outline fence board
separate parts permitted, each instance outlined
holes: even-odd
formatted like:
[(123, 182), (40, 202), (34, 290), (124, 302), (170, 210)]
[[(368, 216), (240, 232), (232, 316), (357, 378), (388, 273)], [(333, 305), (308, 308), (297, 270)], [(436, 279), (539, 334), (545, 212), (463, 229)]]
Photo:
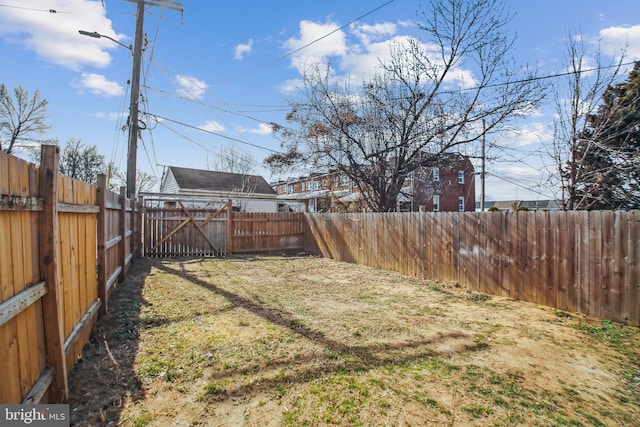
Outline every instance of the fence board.
[(590, 245), (589, 266), (588, 272), (590, 279), (588, 290), (589, 298), (589, 304), (592, 308), (592, 313), (596, 316), (600, 316), (602, 307), (601, 305), (602, 301), (600, 291), (603, 290), (601, 281), (602, 277), (602, 258), (601, 211), (593, 211), (589, 217), (589, 241)]
[[(28, 203), (0, 205), (0, 306), (22, 290), (30, 295), (43, 283), (48, 291), (40, 296), (29, 299), (27, 305), (19, 314), (0, 326), (0, 378), (0, 403), (40, 403), (41, 398), (54, 403), (67, 401), (67, 374), (89, 337), (95, 316), (85, 316), (89, 307), (98, 308), (97, 269), (97, 230), (96, 217), (100, 210), (96, 203), (96, 186), (61, 176), (57, 172), (58, 147), (43, 146), (41, 168), (0, 152), (0, 197), (4, 200), (28, 200)], [(71, 334), (69, 345), (65, 347), (65, 339)]]
[(513, 261), (514, 258), (515, 246), (517, 239), (517, 225), (519, 212), (517, 211), (505, 216), (503, 222), (502, 238), (503, 242), (503, 248), (501, 262), (503, 267), (501, 288), (503, 296), (511, 297), (512, 293), (512, 289), (517, 285), (514, 283), (515, 269)]
[(625, 265), (629, 255), (627, 243), (628, 222), (620, 212), (615, 212), (612, 237), (613, 254), (612, 263), (612, 272), (611, 303), (610, 312), (614, 320), (621, 322), (626, 322), (628, 318), (625, 305)]
[[(640, 326), (640, 269), (637, 264), (640, 251), (640, 212), (573, 212), (418, 213), (389, 213), (352, 215), (349, 220), (343, 214), (306, 214), (307, 223), (319, 253), (330, 258), (352, 261), (407, 274), (426, 276), (437, 280), (458, 281), (471, 289), (553, 307), (621, 321)], [(376, 243), (366, 245), (373, 257), (357, 255), (368, 238)]]
[(632, 211), (629, 216), (628, 229), (628, 246), (629, 254), (627, 259), (626, 278), (626, 292), (628, 304), (626, 312), (629, 313), (625, 316), (632, 325), (640, 326), (640, 211)]
[(600, 261), (601, 269), (600, 288), (599, 293), (601, 311), (599, 316), (611, 319), (617, 316), (611, 312), (611, 306), (615, 297), (612, 293), (613, 281), (613, 269), (614, 245), (612, 241), (614, 224), (613, 211), (603, 211), (601, 214), (601, 226), (599, 231), (601, 236), (601, 256)]
[[(0, 360), (4, 361), (5, 368), (9, 375), (3, 376), (3, 382), (6, 386), (1, 388), (0, 401), (5, 402), (13, 402), (21, 400), (19, 368), (18, 337), (18, 319), (14, 318), (0, 328)], [(3, 263), (3, 268), (0, 269), (0, 301), (5, 301), (15, 296), (14, 282), (13, 243), (12, 224), (19, 212), (5, 211), (0, 211), (0, 230), (4, 238), (0, 239), (0, 259)], [(13, 181), (8, 178), (15, 173), (14, 171), (18, 160), (0, 153), (0, 193), (5, 194), (11, 194), (11, 185)]]
[(552, 267), (553, 276), (552, 281), (556, 287), (555, 307), (561, 310), (567, 310), (568, 304), (568, 283), (567, 276), (569, 252), (569, 246), (567, 243), (569, 232), (567, 225), (567, 217), (566, 212), (560, 212), (551, 216), (555, 221), (555, 225), (552, 230), (554, 243), (553, 247), (554, 251), (553, 258), (554, 267)]

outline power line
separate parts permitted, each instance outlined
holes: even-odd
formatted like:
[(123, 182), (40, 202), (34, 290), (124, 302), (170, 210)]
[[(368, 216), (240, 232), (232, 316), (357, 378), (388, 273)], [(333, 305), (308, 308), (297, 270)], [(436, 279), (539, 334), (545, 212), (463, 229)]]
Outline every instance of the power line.
[(251, 146), (256, 148), (275, 153), (282, 154), (280, 151), (275, 150), (252, 143), (231, 137), (218, 133), (211, 131), (206, 130), (196, 126), (192, 125), (176, 120), (150, 113), (144, 113), (157, 119), (164, 120), (181, 125), (186, 127), (191, 128), (223, 138), (232, 141), (240, 143)]
[(527, 83), (554, 78), (563, 77), (576, 74), (587, 73), (630, 65), (634, 65), (637, 61), (630, 62), (607, 66), (601, 66), (589, 69), (573, 70), (561, 73), (552, 74), (541, 76), (528, 77), (528, 78), (510, 81), (466, 88), (460, 88), (453, 90), (444, 90), (440, 93), (454, 94), (463, 92), (488, 88), (492, 88), (522, 83)]
[(527, 186), (515, 180), (506, 178), (504, 175), (499, 175), (489, 172), (485, 172), (487, 176), (488, 175), (506, 182), (513, 185), (537, 194), (547, 198), (554, 198), (554, 196), (552, 195), (546, 194), (536, 190), (529, 186)]
[[(193, 143), (201, 148), (206, 152), (216, 156), (224, 158), (230, 161), (231, 157), (222, 152), (215, 151), (208, 146), (176, 130), (161, 121), (159, 124), (171, 132), (175, 134), (189, 142)], [(238, 155), (244, 161), (250, 161), (255, 164), (255, 159), (249, 155)], [(160, 166), (166, 166), (165, 164)]]
[[(302, 46), (287, 53), (273, 60), (255, 68), (250, 74), (254, 74), (259, 71), (293, 55), (298, 52), (305, 49), (314, 44), (324, 39), (358, 21), (372, 14), (396, 1), (394, 0), (390, 0), (356, 18), (326, 34), (323, 35)], [(199, 86), (194, 82), (191, 82), (199, 89), (203, 90), (207, 89)], [(225, 84), (233, 79), (229, 79), (219, 84)], [(153, 57), (154, 63), (157, 60)], [(239, 79), (242, 76), (238, 76)]]
[(0, 7), (4, 7), (8, 8), (24, 10), (43, 12), (45, 12), (53, 14), (62, 13), (67, 14), (72, 13), (74, 12), (62, 12), (55, 9), (44, 9), (32, 8), (17, 6), (4, 4), (0, 4)]
[(332, 35), (337, 32), (342, 30), (352, 24), (372, 14), (386, 6), (394, 2), (396, 0), (390, 0), (385, 3), (354, 19), (330, 32), (306, 44), (301, 47), (289, 52), (282, 56), (264, 65), (267, 66), (293, 55), (298, 52), (305, 49), (314, 44)]

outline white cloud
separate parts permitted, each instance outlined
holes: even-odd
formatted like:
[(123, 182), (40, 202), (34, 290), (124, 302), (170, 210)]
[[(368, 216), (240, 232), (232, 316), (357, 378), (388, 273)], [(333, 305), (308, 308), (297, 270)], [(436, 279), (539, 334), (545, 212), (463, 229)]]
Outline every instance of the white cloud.
[(178, 86), (177, 93), (186, 98), (193, 99), (202, 99), (205, 93), (208, 86), (204, 81), (199, 80), (193, 76), (177, 75), (176, 80)]
[(272, 129), (269, 125), (262, 123), (260, 123), (258, 127), (258, 128), (247, 131), (250, 133), (253, 133), (261, 135), (266, 135), (271, 134), (273, 130)]
[(106, 119), (110, 121), (115, 121), (119, 120), (127, 115), (127, 113), (107, 113), (99, 112), (95, 114), (97, 118)]
[(244, 56), (246, 53), (250, 53), (252, 50), (253, 43), (253, 39), (250, 39), (248, 43), (244, 44), (239, 44), (235, 47), (234, 52), (234, 58), (237, 60), (242, 60)]
[(302, 73), (307, 65), (324, 62), (328, 58), (332, 56), (343, 56), (347, 51), (347, 47), (346, 34), (340, 29), (338, 24), (330, 22), (323, 24), (304, 20), (299, 23), (300, 29), (300, 38), (289, 38), (285, 43), (285, 48), (289, 51), (301, 50), (293, 54), (291, 61), (292, 65)]
[(80, 81), (76, 86), (80, 88), (85, 88), (90, 90), (93, 94), (111, 97), (120, 96), (123, 92), (123, 88), (116, 82), (110, 81), (103, 75), (91, 73), (82, 73)]
[(288, 96), (290, 96), (296, 92), (300, 88), (304, 86), (303, 80), (299, 78), (294, 79), (289, 79), (279, 86), (280, 92)]
[[(101, 2), (88, 0), (33, 0), (28, 3), (29, 8), (3, 8), (0, 18), (0, 34), (7, 42), (17, 44), (36, 53), (38, 57), (46, 61), (74, 70), (79, 70), (84, 66), (106, 67), (111, 60), (108, 50), (122, 48), (108, 39), (96, 39), (80, 35), (77, 30), (84, 29), (100, 33), (121, 41), (126, 37), (113, 31), (111, 20), (106, 17), (107, 12)], [(45, 12), (56, 9), (57, 13)]]
[(379, 69), (380, 61), (384, 61), (390, 58), (392, 44), (403, 45), (409, 38), (405, 36), (398, 36), (384, 41), (363, 45), (359, 48), (352, 49), (350, 54), (343, 56), (341, 64), (341, 69), (350, 74), (359, 78), (365, 78), (370, 76)]
[(513, 178), (522, 179), (536, 179), (541, 178), (542, 174), (541, 170), (532, 167), (518, 166), (508, 166), (504, 167), (498, 167), (493, 169), (493, 173), (499, 175), (509, 176)]
[[(292, 55), (291, 63), (302, 75), (308, 66), (325, 63), (331, 58), (333, 67), (330, 71), (336, 79), (344, 79), (347, 75), (355, 81), (360, 81), (369, 77), (379, 70), (380, 62), (385, 62), (391, 58), (392, 47), (402, 48), (410, 43), (418, 43), (422, 50), (436, 61), (439, 56), (435, 46), (417, 41), (408, 35), (397, 35), (398, 24), (390, 23), (379, 23), (374, 25), (358, 24), (351, 25), (349, 35), (339, 28), (338, 24), (330, 23), (325, 24), (308, 21), (301, 21), (299, 37), (291, 38), (286, 42), (285, 47), (290, 50), (302, 49)], [(470, 70), (459, 68), (450, 71), (444, 82), (459, 87), (472, 87), (478, 83)], [(319, 41), (308, 46), (307, 45), (315, 40)], [(287, 89), (291, 89), (291, 84), (287, 84)]]
[(225, 130), (224, 126), (219, 123), (215, 121), (207, 121), (204, 125), (198, 126), (198, 128), (208, 132), (221, 132)]
[(626, 49), (627, 59), (632, 60), (640, 60), (640, 25), (636, 25), (634, 26), (625, 26), (609, 27), (601, 30), (599, 34), (600, 38), (600, 42), (603, 53), (615, 57), (619, 57), (622, 51)]
[(553, 137), (552, 133), (547, 123), (537, 122), (531, 122), (525, 124), (519, 128), (504, 135), (500, 139), (500, 145), (511, 147), (522, 147), (543, 142), (551, 141)]
[(373, 25), (363, 24), (351, 24), (351, 30), (356, 37), (358, 37), (363, 44), (368, 45), (374, 40), (380, 40), (386, 37), (393, 36), (397, 30), (397, 25), (393, 23), (382, 23)]

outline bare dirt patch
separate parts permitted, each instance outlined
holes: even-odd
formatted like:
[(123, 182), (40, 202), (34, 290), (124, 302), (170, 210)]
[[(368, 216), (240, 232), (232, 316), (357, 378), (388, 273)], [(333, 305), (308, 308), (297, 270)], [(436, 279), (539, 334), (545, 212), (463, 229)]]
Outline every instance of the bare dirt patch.
[(182, 426), (197, 425), (217, 426), (420, 425), (533, 425), (550, 426), (635, 425), (640, 418), (640, 332), (636, 329), (502, 298), (468, 292), (459, 287), (319, 258), (262, 257), (219, 260), (139, 260), (129, 279), (119, 285), (111, 301), (109, 314), (101, 318), (79, 364), (74, 369), (70, 378), (72, 425)]

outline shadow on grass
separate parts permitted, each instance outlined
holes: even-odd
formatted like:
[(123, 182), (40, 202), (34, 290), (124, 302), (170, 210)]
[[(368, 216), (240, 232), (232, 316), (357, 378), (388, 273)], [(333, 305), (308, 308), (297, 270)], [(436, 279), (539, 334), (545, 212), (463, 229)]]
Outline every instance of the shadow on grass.
[[(339, 373), (344, 374), (362, 372), (381, 367), (392, 367), (421, 362), (427, 359), (453, 354), (469, 353), (485, 349), (486, 345), (473, 343), (473, 337), (459, 332), (439, 333), (427, 339), (388, 344), (352, 345), (329, 338), (321, 331), (310, 328), (302, 324), (289, 313), (263, 304), (210, 283), (200, 277), (185, 270), (183, 266), (177, 270), (164, 264), (155, 266), (166, 274), (176, 275), (227, 299), (233, 306), (242, 308), (274, 324), (287, 329), (317, 345), (322, 346), (326, 351), (303, 357), (297, 355), (293, 357), (248, 365), (209, 374), (206, 379), (212, 381), (219, 381), (249, 372), (256, 374), (261, 371), (264, 376), (271, 373), (270, 377), (244, 385), (236, 385), (232, 389), (227, 388), (215, 398), (221, 395), (240, 395), (251, 392), (275, 390), (287, 385), (307, 382), (330, 374)], [(447, 350), (437, 351), (429, 347), (443, 343)], [(286, 374), (275, 370), (283, 367), (287, 367)]]
[(89, 342), (83, 350), (82, 358), (76, 363), (70, 374), (69, 383), (69, 401), (71, 412), (70, 425), (75, 426), (118, 425), (124, 404), (127, 399), (135, 400), (144, 399), (144, 391), (134, 369), (140, 329), (140, 309), (145, 303), (141, 296), (144, 282), (155, 262), (144, 258), (134, 262), (125, 280), (117, 285), (109, 300), (109, 312), (99, 317), (94, 328)]

